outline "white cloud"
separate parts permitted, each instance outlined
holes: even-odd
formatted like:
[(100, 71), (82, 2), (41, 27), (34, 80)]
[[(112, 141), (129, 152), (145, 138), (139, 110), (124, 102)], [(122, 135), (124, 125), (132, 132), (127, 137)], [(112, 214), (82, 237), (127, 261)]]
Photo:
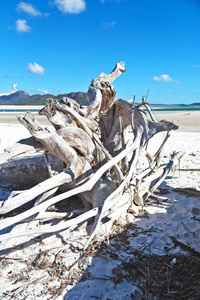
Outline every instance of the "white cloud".
[(5, 77), (10, 79), (11, 77), (11, 79), (15, 78), (15, 77), (9, 74), (6, 74)]
[(113, 28), (116, 24), (116, 22), (114, 21), (112, 22), (108, 22), (103, 24), (106, 29), (111, 28)]
[(16, 30), (19, 32), (29, 32), (31, 31), (31, 27), (27, 25), (27, 21), (25, 20), (18, 19), (15, 24), (16, 24)]
[(34, 73), (40, 75), (44, 75), (45, 71), (45, 69), (41, 66), (38, 64), (34, 62), (33, 64), (31, 63), (29, 63), (27, 67), (27, 71), (30, 73)]
[(44, 95), (45, 94), (49, 94), (49, 92), (47, 90), (43, 89), (31, 89), (27, 92), (30, 94), (40, 94)]
[(30, 3), (20, 2), (17, 6), (17, 11), (19, 12), (23, 12), (28, 14), (32, 16), (42, 16), (42, 13), (36, 8), (31, 4)]
[(154, 76), (152, 79), (156, 81), (163, 82), (174, 82), (178, 84), (181, 83), (179, 81), (172, 79), (169, 75), (165, 74), (158, 76)]
[(49, 92), (47, 90), (43, 89), (37, 89), (37, 92), (40, 94), (48, 94)]
[(85, 1), (83, 0), (55, 0), (54, 3), (61, 12), (66, 13), (76, 14), (80, 13), (85, 10), (86, 6)]
[(200, 65), (193, 65), (194, 68), (200, 68)]

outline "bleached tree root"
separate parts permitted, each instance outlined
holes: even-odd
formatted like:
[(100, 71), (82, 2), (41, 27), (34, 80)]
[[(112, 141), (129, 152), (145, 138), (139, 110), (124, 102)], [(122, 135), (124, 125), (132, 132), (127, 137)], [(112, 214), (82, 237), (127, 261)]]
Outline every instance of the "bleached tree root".
[[(120, 154), (109, 161), (100, 168), (88, 181), (80, 186), (75, 188), (71, 190), (56, 196), (24, 212), (13, 217), (7, 218), (0, 221), (0, 230), (4, 229), (5, 227), (10, 226), (40, 212), (40, 210), (46, 209), (48, 207), (62, 200), (91, 190), (104, 173), (114, 165), (116, 164), (129, 153), (133, 152), (138, 146), (139, 141), (137, 138), (134, 143), (130, 147), (125, 149)], [(15, 196), (20, 198), (20, 201), (24, 203), (25, 196), (30, 200), (34, 198), (30, 198), (30, 194), (26, 190), (27, 195), (19, 194), (21, 195)], [(34, 189), (34, 196), (38, 196), (40, 194), (37, 186), (32, 189)], [(46, 181), (42, 184), (49, 186), (49, 182), (55, 178), (51, 178)], [(68, 175), (70, 179), (70, 174), (62, 174), (62, 179), (66, 180), (66, 175)], [(7, 207), (7, 212), (9, 209), (9, 205), (6, 205), (6, 201), (4, 202)], [(42, 192), (44, 192), (44, 188), (42, 186)], [(17, 206), (13, 204), (12, 209), (13, 211), (13, 206)], [(3, 214), (4, 212), (2, 208)]]
[(1, 207), (0, 210), (0, 214), (5, 214), (27, 203), (46, 191), (52, 190), (53, 188), (72, 181), (70, 174), (63, 172), (53, 177), (46, 180), (32, 188), (23, 192), (21, 191), (19, 195), (15, 195), (14, 197), (10, 197), (5, 201), (3, 202)]
[(10, 146), (5, 148), (3, 153), (0, 154), (0, 164), (2, 164), (22, 154), (25, 154), (39, 149), (43, 149), (42, 145), (36, 141), (34, 137), (32, 137), (25, 139), (21, 140), (13, 145)]
[[(168, 163), (162, 164), (164, 147), (170, 135), (170, 131), (179, 129), (174, 123), (164, 120), (157, 122), (147, 102), (148, 94), (139, 106), (135, 104), (135, 96), (132, 104), (122, 99), (116, 101), (116, 94), (111, 83), (121, 74), (126, 71), (124, 63), (120, 61), (110, 74), (101, 73), (97, 78), (93, 80), (87, 92), (88, 106), (84, 109), (72, 99), (65, 98), (60, 102), (53, 99), (47, 99), (47, 105), (38, 113), (46, 116), (53, 126), (47, 128), (40, 125), (30, 112), (23, 116), (18, 116), (18, 120), (29, 130), (33, 137), (18, 143), (14, 146), (6, 149), (5, 153), (0, 154), (0, 164), (26, 153), (39, 149), (44, 151), (46, 165), (50, 178), (17, 195), (12, 195), (1, 204), (0, 213), (5, 218), (0, 221), (0, 230), (4, 230), (10, 226), (22, 226), (18, 223), (29, 222), (26, 230), (1, 234), (0, 241), (27, 235), (38, 235), (57, 232), (68, 229), (72, 226), (77, 225), (94, 217), (92, 232), (84, 248), (85, 250), (97, 234), (101, 234), (104, 226), (111, 228), (113, 221), (126, 213), (133, 203), (143, 206), (148, 198), (163, 181), (169, 173), (171, 168), (179, 162), (181, 154), (174, 155)], [(54, 205), (62, 200), (73, 201), (68, 199), (73, 196), (81, 197), (87, 211), (82, 212), (78, 217), (72, 218), (70, 212), (54, 213), (47, 212), (48, 207)], [(156, 134), (163, 131), (167, 132), (159, 147), (155, 149), (155, 155), (150, 155), (148, 151), (149, 140)], [(8, 218), (4, 215), (29, 202), (35, 198), (35, 205), (23, 212)], [(61, 166), (58, 175), (53, 171), (47, 153), (50, 153), (57, 158)], [(52, 220), (56, 218), (61, 220), (58, 224), (50, 226), (46, 224), (36, 228), (39, 220)], [(144, 170), (138, 170), (138, 164), (141, 159), (146, 159), (149, 166)], [(148, 115), (141, 109), (142, 105), (146, 108)], [(58, 189), (63, 192), (56, 195)], [(63, 218), (69, 218), (71, 218), (63, 222)], [(132, 133), (128, 133), (132, 127)]]
[(40, 235), (46, 233), (53, 233), (64, 230), (74, 225), (76, 225), (98, 214), (98, 208), (95, 208), (77, 217), (70, 220), (64, 222), (60, 224), (45, 228), (44, 225), (42, 228), (26, 230), (27, 231), (23, 231), (16, 233), (13, 234), (11, 233), (0, 235), (0, 241), (1, 241), (22, 236), (31, 235)]

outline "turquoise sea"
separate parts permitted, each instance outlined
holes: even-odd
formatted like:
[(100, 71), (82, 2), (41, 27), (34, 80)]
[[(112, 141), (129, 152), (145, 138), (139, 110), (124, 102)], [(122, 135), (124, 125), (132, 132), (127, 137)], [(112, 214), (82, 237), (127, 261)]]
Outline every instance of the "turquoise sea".
[[(180, 111), (200, 111), (200, 106), (178, 106), (158, 105), (150, 105), (151, 109), (156, 112), (162, 112), (169, 111), (167, 112)], [(13, 112), (19, 113), (22, 112), (26, 112), (27, 110), (28, 109), (17, 108), (13, 109), (9, 108), (9, 109), (7, 108), (1, 109), (1, 105), (0, 107), (0, 112), (8, 113)], [(37, 112), (41, 109), (31, 108), (30, 107), (29, 111), (33, 112)]]
[(15, 112), (26, 112), (28, 110), (32, 112), (37, 112), (40, 110), (38, 109), (34, 109), (30, 108), (32, 109), (0, 109), (0, 112), (6, 112), (4, 113)]
[(200, 106), (173, 106), (174, 105), (170, 106), (166, 105), (167, 106), (163, 105), (158, 106), (156, 105), (157, 106), (151, 105), (153, 106), (150, 106), (152, 110), (157, 111), (165, 112), (166, 111), (172, 112), (175, 111), (200, 111)]

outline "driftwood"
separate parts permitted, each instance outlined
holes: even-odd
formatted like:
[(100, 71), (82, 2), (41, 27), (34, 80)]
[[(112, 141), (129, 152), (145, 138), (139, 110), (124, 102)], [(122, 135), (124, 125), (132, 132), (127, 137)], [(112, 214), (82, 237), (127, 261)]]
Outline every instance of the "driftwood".
[[(35, 227), (16, 233), (5, 233), (0, 235), (0, 240), (5, 240), (13, 237), (33, 234), (37, 235), (56, 232), (65, 229), (94, 217), (92, 232), (85, 247), (86, 249), (96, 233), (101, 235), (105, 222), (110, 229), (113, 221), (124, 216), (133, 203), (143, 206), (146, 200), (163, 181), (171, 169), (179, 160), (181, 156), (177, 152), (167, 164), (161, 164), (164, 146), (170, 136), (169, 132), (178, 128), (174, 123), (164, 120), (157, 123), (144, 97), (141, 104), (130, 103), (122, 99), (116, 100), (116, 94), (111, 83), (126, 70), (123, 62), (119, 62), (110, 74), (101, 73), (97, 78), (92, 81), (87, 93), (88, 107), (82, 107), (72, 99), (64, 98), (59, 102), (54, 99), (47, 99), (47, 104), (38, 114), (45, 115), (51, 124), (49, 127), (41, 126), (32, 114), (28, 112), (23, 116), (18, 116), (18, 120), (27, 128), (33, 137), (22, 141), (6, 149), (4, 153), (0, 154), (0, 164), (12, 160), (19, 156), (32, 151), (41, 151), (44, 155), (49, 177), (31, 188), (16, 195), (12, 194), (7, 200), (1, 203), (0, 214), (4, 217), (0, 222), (0, 230), (4, 230), (10, 226), (25, 221), (34, 222), (39, 219), (61, 219), (60, 223), (50, 226)], [(62, 200), (77, 195), (82, 200), (85, 207), (84, 212), (78, 216), (69, 220), (65, 211), (61, 214), (47, 212), (48, 207), (54, 205)], [(156, 134), (166, 130), (166, 136), (152, 157), (148, 152), (148, 141)], [(35, 199), (35, 205), (20, 213), (11, 216), (5, 215)], [(56, 157), (59, 163), (57, 169), (53, 170), (48, 157), (48, 153)], [(137, 166), (141, 159), (144, 159), (144, 153), (149, 166), (144, 170), (139, 170)]]

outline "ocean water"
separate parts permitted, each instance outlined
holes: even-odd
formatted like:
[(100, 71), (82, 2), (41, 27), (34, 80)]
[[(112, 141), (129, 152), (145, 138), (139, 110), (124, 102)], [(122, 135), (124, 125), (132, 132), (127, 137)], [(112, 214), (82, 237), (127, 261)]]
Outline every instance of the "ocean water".
[[(172, 111), (170, 112), (177, 111), (200, 111), (200, 106), (176, 106), (154, 105), (156, 106), (152, 105), (152, 107), (150, 104), (151, 109), (156, 112), (156, 111), (159, 112)], [(9, 109), (7, 108), (1, 109), (1, 105), (0, 108), (0, 112), (9, 113), (7, 114), (15, 112), (17, 113), (24, 112), (24, 114), (27, 110), (28, 109), (17, 108), (13, 109), (9, 108)], [(29, 108), (28, 110), (32, 112), (37, 112), (41, 109), (37, 109), (33, 107), (34, 108)]]
[(176, 111), (200, 111), (200, 106), (164, 106), (166, 105), (158, 106), (160, 105), (156, 106), (152, 105), (153, 106), (150, 106), (152, 110), (157, 111), (164, 111), (162, 112), (169, 111), (173, 111), (171, 112)]
[(37, 112), (40, 110), (38, 109), (34, 109), (30, 108), (32, 109), (0, 109), (0, 112), (6, 112), (4, 113), (15, 112), (26, 112), (27, 110), (33, 112)]

